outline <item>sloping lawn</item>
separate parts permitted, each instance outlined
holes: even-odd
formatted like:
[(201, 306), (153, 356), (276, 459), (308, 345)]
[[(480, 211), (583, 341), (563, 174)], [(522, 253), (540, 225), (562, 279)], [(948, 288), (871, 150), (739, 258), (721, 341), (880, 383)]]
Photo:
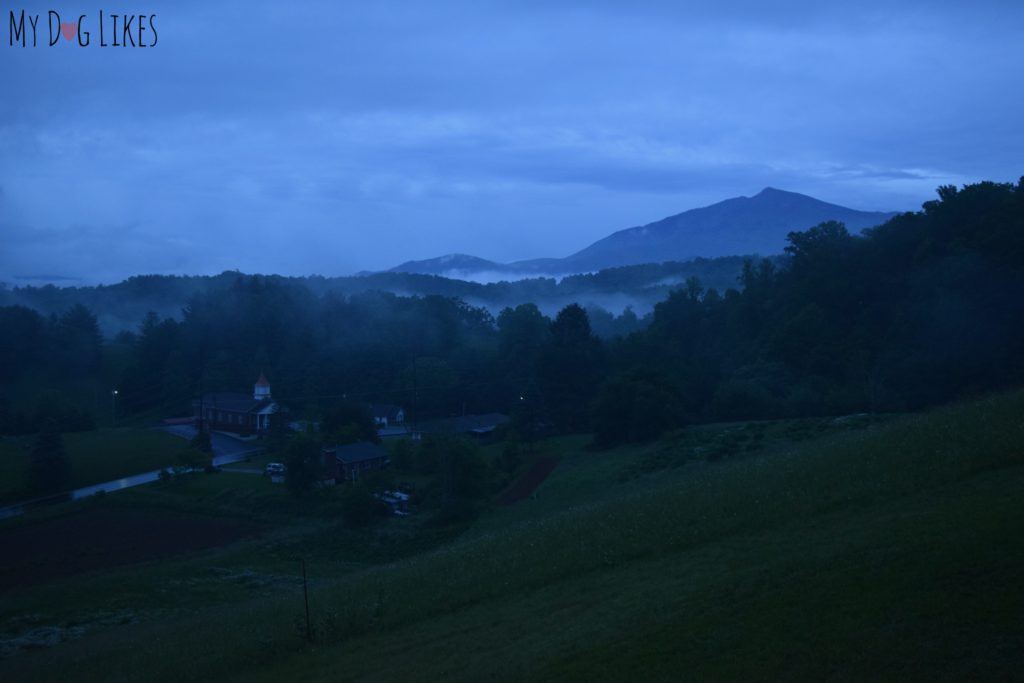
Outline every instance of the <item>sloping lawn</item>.
[[(188, 442), (162, 431), (136, 428), (119, 428), (64, 434), (64, 445), (71, 464), (70, 480), (66, 488), (71, 489), (97, 484), (127, 476), (174, 465), (178, 455)], [(35, 436), (0, 438), (0, 503), (11, 503), (38, 495), (27, 488), (27, 475)]]
[[(677, 457), (652, 458), (651, 446), (591, 455), (563, 445), (561, 463), (538, 497), (488, 514), (463, 535), (414, 555), (342, 566), (321, 555), (311, 568), (312, 645), (302, 640), (302, 596), (295, 587), (229, 605), (210, 596), (209, 606), (122, 630), (111, 629), (43, 652), (27, 653), (0, 663), (0, 676), (16, 680), (354, 680), (1014, 680), (1024, 668), (1024, 632), (1018, 626), (1024, 607), (1024, 506), (1024, 391), (894, 419), (862, 430), (811, 437), (755, 455), (693, 459), (689, 443)], [(331, 551), (341, 560), (351, 553), (346, 540)], [(261, 544), (248, 551), (272, 555), (274, 547)]]

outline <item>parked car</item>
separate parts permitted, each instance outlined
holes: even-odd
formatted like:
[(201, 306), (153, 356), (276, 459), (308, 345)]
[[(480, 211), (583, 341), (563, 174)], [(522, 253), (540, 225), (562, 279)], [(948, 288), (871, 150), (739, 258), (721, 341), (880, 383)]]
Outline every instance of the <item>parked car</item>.
[(272, 477), (277, 476), (283, 476), (286, 472), (286, 466), (282, 463), (271, 462), (266, 465), (264, 471), (264, 476), (268, 476)]

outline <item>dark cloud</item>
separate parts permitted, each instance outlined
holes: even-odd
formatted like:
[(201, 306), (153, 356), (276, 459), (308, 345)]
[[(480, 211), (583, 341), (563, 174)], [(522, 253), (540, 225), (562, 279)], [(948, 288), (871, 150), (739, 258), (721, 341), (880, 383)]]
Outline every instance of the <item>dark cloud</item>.
[[(79, 49), (66, 45), (22, 50), (0, 45), (5, 92), (0, 104), (0, 225), (7, 248), (0, 253), (0, 280), (25, 272), (50, 272), (97, 281), (137, 272), (215, 272), (227, 268), (295, 273), (344, 273), (459, 250), (499, 261), (568, 253), (613, 230), (772, 185), (864, 209), (914, 209), (942, 184), (1018, 178), (1022, 142), (1017, 67), (1024, 57), (1019, 31), (1024, 5), (990, 2), (823, 3), (533, 2), (347, 3), (197, 2), (153, 2), (140, 9), (156, 13), (161, 44), (150, 50)], [(141, 11), (135, 4), (102, 4), (105, 14)]]

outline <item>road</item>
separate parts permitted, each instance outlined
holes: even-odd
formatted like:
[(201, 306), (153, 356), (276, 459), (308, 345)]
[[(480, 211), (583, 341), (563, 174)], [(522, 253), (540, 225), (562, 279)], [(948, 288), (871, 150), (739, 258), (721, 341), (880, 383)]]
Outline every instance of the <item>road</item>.
[[(33, 508), (81, 499), (102, 492), (111, 492), (153, 482), (159, 479), (161, 470), (154, 470), (107, 482), (21, 502), (7, 507), (0, 507), (0, 519), (18, 516)], [(211, 444), (214, 454), (213, 463), (216, 467), (242, 461), (263, 450), (262, 446), (254, 445), (259, 442), (239, 439), (220, 433), (211, 433)], [(196, 428), (189, 426), (174, 426), (161, 428), (168, 432), (186, 439), (190, 439), (196, 435)]]
[[(213, 466), (220, 466), (244, 460), (263, 449), (255, 439), (243, 439), (218, 432), (211, 432), (211, 445), (214, 451)], [(191, 440), (196, 434), (196, 429), (189, 425), (176, 425), (162, 428), (163, 430), (180, 437)]]

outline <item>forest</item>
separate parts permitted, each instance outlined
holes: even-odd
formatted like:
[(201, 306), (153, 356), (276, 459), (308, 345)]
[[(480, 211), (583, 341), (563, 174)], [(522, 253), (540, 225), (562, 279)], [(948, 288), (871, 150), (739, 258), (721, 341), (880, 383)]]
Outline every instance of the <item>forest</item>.
[[(362, 273), (350, 276), (328, 277), (317, 275), (290, 277), (278, 275), (261, 276), (265, 281), (285, 285), (299, 285), (318, 297), (331, 293), (345, 296), (373, 292), (387, 292), (403, 296), (438, 296), (460, 299), (475, 306), (487, 308), (495, 316), (504, 308), (532, 302), (551, 316), (570, 302), (580, 303), (595, 317), (595, 332), (604, 336), (614, 336), (636, 329), (612, 326), (609, 311), (618, 313), (629, 307), (641, 318), (649, 314), (655, 304), (690, 277), (696, 277), (706, 284), (723, 289), (733, 286), (747, 256), (731, 256), (619, 267), (558, 277), (536, 276), (519, 280), (484, 283), (425, 274), (398, 272)], [(181, 321), (183, 307), (196, 294), (204, 292), (227, 292), (244, 275), (236, 270), (211, 276), (136, 275), (120, 283), (90, 287), (53, 285), (9, 287), (0, 282), (0, 306), (22, 305), (47, 314), (59, 314), (79, 303), (96, 313), (102, 334), (111, 337), (122, 331), (134, 331), (149, 312)]]
[[(0, 306), (0, 433), (19, 434), (37, 432), (45, 421), (70, 432), (131, 417), (149, 419), (188, 415), (199, 391), (247, 391), (261, 370), (272, 381), (274, 396), (296, 418), (316, 419), (343, 402), (402, 404), (412, 421), (468, 413), (500, 412), (512, 415), (521, 434), (593, 431), (595, 447), (651, 439), (669, 429), (699, 422), (907, 411), (1022, 383), (1024, 366), (1018, 359), (1024, 332), (1024, 178), (1016, 184), (987, 182), (938, 189), (938, 198), (857, 236), (835, 221), (790, 234), (784, 258), (742, 260), (732, 287), (690, 276), (640, 319), (628, 308), (619, 317), (571, 303), (548, 315), (535, 303), (520, 303), (498, 311), (466, 302), (472, 296), (402, 295), (368, 289), (344, 292), (319, 280), (228, 274), (212, 279), (142, 278), (128, 285), (144, 289), (153, 310), (140, 318), (137, 328), (103, 337), (100, 320), (111, 312), (75, 302), (63, 309), (19, 304)], [(603, 278), (614, 292), (615, 273), (531, 285), (561, 287), (568, 296), (573, 284)], [(182, 287), (190, 291), (179, 315), (166, 314)], [(101, 301), (101, 288), (77, 288)], [(463, 283), (466, 292), (492, 286)], [(390, 274), (411, 281), (430, 277)]]

